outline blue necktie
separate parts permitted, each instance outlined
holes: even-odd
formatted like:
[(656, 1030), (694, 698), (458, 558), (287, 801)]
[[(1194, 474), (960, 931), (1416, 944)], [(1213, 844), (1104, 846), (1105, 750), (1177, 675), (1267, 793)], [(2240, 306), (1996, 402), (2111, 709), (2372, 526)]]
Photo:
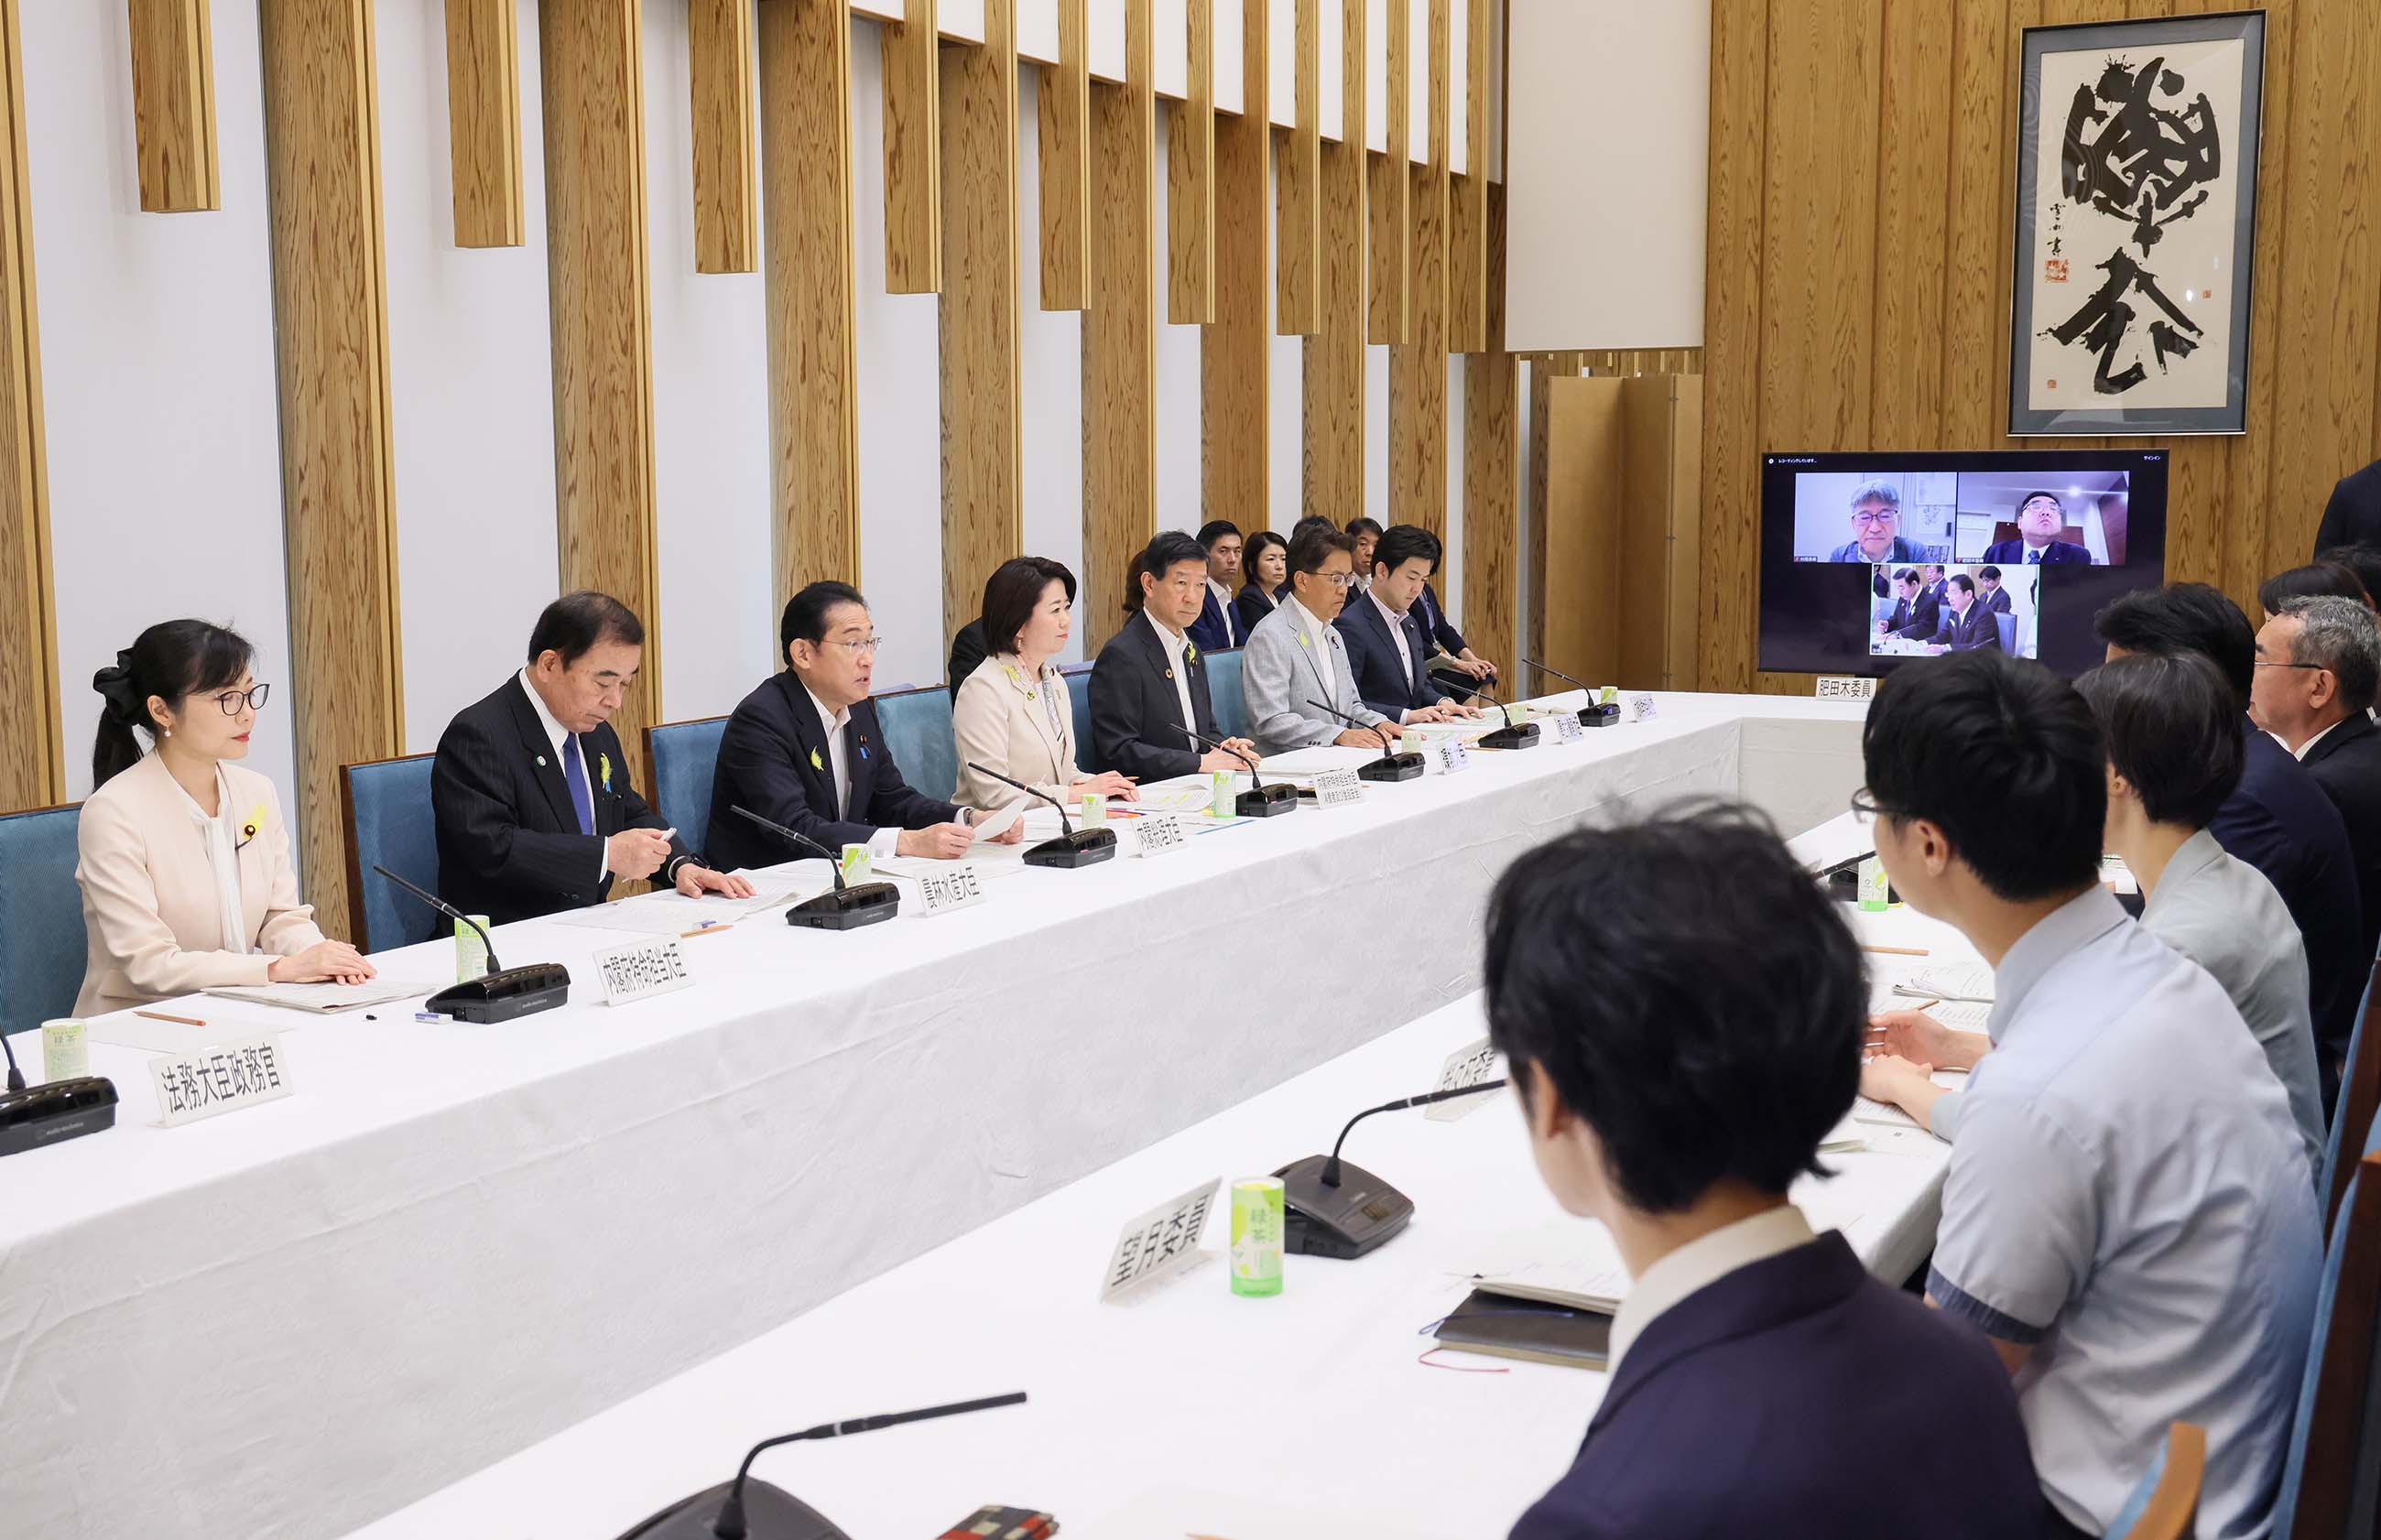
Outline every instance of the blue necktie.
[(595, 832), (592, 798), (577, 735), (566, 733), (562, 756), (565, 777), (581, 835), (592, 835)]

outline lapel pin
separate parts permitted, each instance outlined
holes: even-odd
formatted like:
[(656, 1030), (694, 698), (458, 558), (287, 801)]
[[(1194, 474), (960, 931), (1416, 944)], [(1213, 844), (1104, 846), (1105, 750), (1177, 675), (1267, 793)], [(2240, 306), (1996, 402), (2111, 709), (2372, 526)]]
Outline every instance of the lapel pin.
[(545, 758), (542, 755), (535, 756), (535, 763), (538, 767), (545, 767), (546, 764)]

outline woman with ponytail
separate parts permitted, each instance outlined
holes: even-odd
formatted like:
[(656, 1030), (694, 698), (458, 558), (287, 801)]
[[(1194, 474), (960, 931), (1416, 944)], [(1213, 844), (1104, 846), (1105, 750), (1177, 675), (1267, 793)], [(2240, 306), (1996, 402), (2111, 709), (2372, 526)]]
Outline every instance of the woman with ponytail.
[[(316, 981), (362, 982), (375, 971), (350, 945), (324, 939), (299, 898), (287, 830), (271, 781), (231, 762), (245, 758), (255, 719), (270, 691), (251, 675), (252, 647), (235, 632), (200, 620), (183, 619), (153, 625), (92, 679), (104, 703), (93, 751), (94, 792), (80, 813), (78, 873), (89, 940), (86, 973), (75, 1014), (93, 1015), (214, 986)], [(151, 739), (145, 753), (135, 729)]]

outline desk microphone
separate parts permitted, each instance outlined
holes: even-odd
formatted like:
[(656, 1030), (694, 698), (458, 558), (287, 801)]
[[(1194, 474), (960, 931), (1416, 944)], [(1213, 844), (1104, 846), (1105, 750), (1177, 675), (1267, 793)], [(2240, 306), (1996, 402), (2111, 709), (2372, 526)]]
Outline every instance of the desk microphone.
[(1597, 688), (1533, 660), (1524, 657), (1520, 661), (1542, 674), (1579, 687), (1587, 693), (1588, 699), (1577, 714), (1583, 727), (1602, 727), (1617, 725), (1621, 717), (1618, 703), (1603, 703), (1596, 699)]
[(1392, 752), (1388, 737), (1375, 725), (1364, 724), (1327, 704), (1310, 699), (1306, 703), (1356, 728), (1373, 732), (1383, 747), (1382, 758), (1358, 767), (1357, 774), (1361, 780), (1374, 782), (1398, 782), (1421, 777), (1424, 774), (1425, 763), (1422, 755), (1416, 752)]
[(619, 1540), (849, 1540), (847, 1534), (805, 1504), (772, 1484), (749, 1478), (751, 1469), (759, 1453), (782, 1445), (879, 1430), (901, 1424), (1020, 1404), (1027, 1400), (1025, 1392), (1016, 1393), (913, 1411), (828, 1424), (760, 1441), (748, 1452), (734, 1480), (691, 1496), (648, 1519), (622, 1535)]
[(842, 873), (839, 855), (812, 838), (735, 804), (730, 811), (799, 846), (827, 859), (833, 884), (830, 891), (789, 907), (786, 916), (788, 925), (836, 932), (853, 929), (892, 919), (898, 911), (898, 890), (892, 883), (880, 881), (848, 886)]
[(1344, 1128), (1329, 1156), (1309, 1156), (1278, 1169), (1274, 1175), (1284, 1181), (1287, 1214), (1286, 1250), (1294, 1253), (1351, 1259), (1369, 1253), (1398, 1233), (1411, 1218), (1414, 1205), (1409, 1197), (1374, 1174), (1341, 1160), (1339, 1150), (1355, 1124), (1378, 1113), (1416, 1107), (1501, 1089), (1508, 1082), (1503, 1079), (1399, 1099), (1359, 1112)]
[(1029, 848), (1021, 859), (1031, 866), (1074, 869), (1111, 860), (1117, 851), (1117, 840), (1113, 829), (1095, 827), (1074, 831), (1063, 803), (1034, 788), (972, 762), (967, 762), (970, 768), (1057, 808), (1062, 823), (1062, 836)]
[(458, 984), (427, 997), (425, 1009), (475, 1024), (499, 1023), (556, 1008), (567, 1003), (570, 980), (566, 968), (556, 963), (538, 963), (503, 970), (485, 927), (444, 899), (377, 863), (372, 870), (441, 913), (476, 932), (483, 945), (488, 972), (480, 978)]
[(1483, 682), (1475, 681), (1468, 687), (1477, 696), (1497, 706), (1505, 725), (1485, 734), (1481, 740), (1481, 746), (1491, 749), (1523, 749), (1538, 745), (1541, 734), (1534, 723), (1513, 724), (1508, 708), (1496, 701)]
[(1235, 813), (1241, 817), (1263, 818), (1295, 811), (1298, 805), (1298, 791), (1296, 786), (1277, 782), (1271, 786), (1262, 783), (1253, 760), (1216, 739), (1206, 737), (1188, 727), (1178, 727), (1185, 736), (1208, 748), (1229, 754), (1249, 767), (1253, 788), (1238, 795), (1234, 806)]
[(6, 1059), (6, 1094), (0, 1094), (0, 1156), (114, 1127), (117, 1094), (113, 1082), (104, 1077), (84, 1076), (48, 1082), (28, 1091), (5, 1032), (0, 1032), (0, 1052)]

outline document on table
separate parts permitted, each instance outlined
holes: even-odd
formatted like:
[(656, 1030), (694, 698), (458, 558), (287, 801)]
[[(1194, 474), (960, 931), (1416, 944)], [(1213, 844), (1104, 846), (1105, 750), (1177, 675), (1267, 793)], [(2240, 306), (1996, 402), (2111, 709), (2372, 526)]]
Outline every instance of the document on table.
[(1907, 982), (1894, 985), (1893, 994), (1903, 998), (1933, 998), (1950, 1003), (1977, 1002), (1988, 1005), (1995, 999), (1993, 973), (1989, 968), (1981, 963), (1947, 965), (1921, 969)]
[(794, 884), (756, 881), (754, 897), (739, 899), (711, 894), (693, 899), (671, 890), (571, 911), (546, 917), (556, 923), (642, 935), (675, 935), (704, 926), (708, 923), (732, 923), (825, 890), (826, 883)]
[(1475, 1287), (1500, 1295), (1587, 1310), (1613, 1311), (1629, 1291), (1631, 1278), (1607, 1229), (1601, 1223), (1565, 1216), (1518, 1233), (1496, 1244), (1474, 1265)]
[(262, 985), (213, 986), (202, 991), (206, 996), (289, 1008), (312, 1014), (326, 1015), (412, 997), (424, 996), (444, 986), (441, 983), (377, 978), (360, 984), (344, 984), (329, 982), (269, 984)]
[(978, 842), (995, 838), (1006, 832), (1011, 825), (1017, 823), (1023, 811), (1021, 804), (1013, 804), (1007, 808), (985, 814), (972, 826), (973, 839)]
[[(203, 1024), (197, 1026), (139, 1016), (128, 1010), (90, 1021), (87, 1033), (92, 1041), (154, 1054), (190, 1055), (226, 1041), (255, 1036), (267, 1032), (285, 1033), (307, 1025), (312, 1018), (310, 1013), (269, 1021), (249, 1018), (222, 1020), (210, 1011)], [(177, 1003), (175, 1014), (189, 1008), (189, 1001)]]

